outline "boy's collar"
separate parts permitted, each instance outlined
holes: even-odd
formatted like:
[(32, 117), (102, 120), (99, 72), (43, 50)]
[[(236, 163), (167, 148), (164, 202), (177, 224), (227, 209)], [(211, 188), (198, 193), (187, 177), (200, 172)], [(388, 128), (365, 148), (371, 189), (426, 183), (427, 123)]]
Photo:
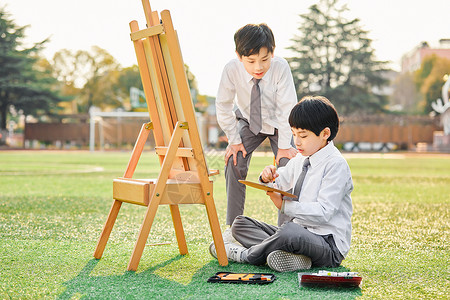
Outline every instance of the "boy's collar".
[(244, 69), (245, 73), (245, 77), (248, 83), (252, 83), (253, 76), (251, 75)]
[(315, 167), (314, 166), (319, 164), (330, 155), (331, 155), (334, 149), (334, 143), (335, 142), (331, 141), (321, 149), (315, 153), (310, 156), (309, 156), (311, 167)]

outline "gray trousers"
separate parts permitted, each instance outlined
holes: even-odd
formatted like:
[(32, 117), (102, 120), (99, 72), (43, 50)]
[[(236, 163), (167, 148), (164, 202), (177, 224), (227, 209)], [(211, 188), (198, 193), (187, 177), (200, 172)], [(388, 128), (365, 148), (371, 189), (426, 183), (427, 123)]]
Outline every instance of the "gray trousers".
[[(243, 144), (247, 152), (245, 159), (240, 151), (238, 154), (236, 166), (233, 162), (233, 156), (230, 157), (225, 167), (226, 188), (227, 198), (227, 213), (226, 224), (231, 225), (236, 217), (244, 213), (245, 196), (246, 192), (246, 186), (238, 182), (238, 180), (245, 180), (247, 176), (250, 160), (253, 152), (267, 137), (269, 139), (273, 154), (276, 156), (278, 151), (278, 130), (276, 129), (274, 135), (269, 135), (260, 133), (255, 135), (250, 131), (248, 121), (244, 119), (239, 111), (235, 111), (239, 122), (239, 132)], [(278, 214), (278, 224), (280, 225), (291, 219), (280, 212)], [(280, 161), (279, 166), (285, 166), (289, 160), (288, 158), (282, 158)], [(256, 182), (256, 178), (251, 180)]]
[(298, 224), (291, 222), (284, 223), (281, 227), (274, 226), (245, 216), (238, 216), (233, 223), (231, 228), (234, 238), (248, 249), (243, 252), (243, 259), (251, 264), (258, 265), (265, 265), (268, 254), (276, 250), (281, 250), (292, 253), (304, 255), (311, 258), (312, 263), (312, 267), (338, 267), (344, 258), (336, 247), (332, 234), (323, 236), (315, 234)]

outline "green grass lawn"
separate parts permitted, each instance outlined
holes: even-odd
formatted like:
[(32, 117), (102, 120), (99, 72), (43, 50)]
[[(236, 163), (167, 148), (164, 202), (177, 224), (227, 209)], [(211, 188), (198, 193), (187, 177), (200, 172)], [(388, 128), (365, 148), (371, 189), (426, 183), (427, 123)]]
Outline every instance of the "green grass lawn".
[[(352, 245), (348, 256), (337, 271), (358, 271), (363, 278), (362, 288), (349, 290), (298, 288), (297, 272), (277, 273), (268, 268), (234, 263), (222, 268), (208, 251), (211, 235), (204, 205), (187, 205), (180, 208), (190, 255), (180, 257), (168, 206), (159, 207), (147, 244), (171, 243), (145, 247), (137, 272), (127, 272), (126, 268), (145, 212), (145, 207), (128, 204), (123, 205), (101, 260), (93, 259), (94, 249), (112, 203), (112, 180), (123, 175), (129, 158), (130, 152), (98, 152), (4, 151), (0, 155), (0, 299), (34, 299), (38, 298), (83, 299), (119, 298), (124, 299), (156, 298), (171, 299), (299, 299), (353, 299), (357, 297), (364, 299), (448, 299), (449, 292), (450, 264), (449, 240), (450, 156), (412, 155), (397, 158), (381, 154), (371, 158), (351, 155), (348, 160), (353, 174), (355, 189), (352, 195), (354, 208)], [(210, 284), (205, 280), (219, 271), (275, 273), (278, 278), (272, 285), (242, 285)], [(276, 223), (276, 210), (263, 191), (248, 188), (245, 214), (270, 223)], [(222, 173), (214, 178), (214, 195), (220, 223), (225, 225), (226, 199), (222, 157), (218, 154), (210, 152), (208, 158), (210, 168), (220, 169)], [(155, 178), (160, 170), (155, 154), (146, 151), (142, 156), (134, 178)], [(253, 157), (248, 179), (256, 179), (262, 167), (273, 162), (273, 156)]]

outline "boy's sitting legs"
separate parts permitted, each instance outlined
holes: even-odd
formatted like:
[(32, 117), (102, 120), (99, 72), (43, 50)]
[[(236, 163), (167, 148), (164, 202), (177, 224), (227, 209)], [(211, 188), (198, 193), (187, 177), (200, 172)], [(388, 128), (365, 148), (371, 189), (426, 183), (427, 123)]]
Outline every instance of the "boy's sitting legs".
[(246, 262), (257, 265), (268, 263), (269, 267), (279, 272), (293, 271), (303, 269), (309, 269), (311, 266), (311, 258), (300, 254), (294, 254), (289, 252), (279, 245), (285, 244), (284, 240), (292, 234), (288, 233), (290, 230), (265, 223), (249, 217), (243, 216), (238, 216), (234, 221), (232, 227), (232, 231), (235, 238), (243, 245), (249, 248), (242, 255)]
[[(256, 246), (272, 236), (274, 236), (278, 228), (278, 227), (243, 216), (238, 216), (233, 224), (232, 230), (238, 230), (239, 234), (239, 240), (249, 247)], [(275, 270), (281, 272), (292, 271), (302, 269), (309, 269), (311, 266), (311, 259), (303, 255), (298, 255), (279, 250), (275, 250), (269, 254), (267, 261), (270, 267)], [(248, 261), (247, 257), (249, 250), (241, 245), (227, 241), (224, 242), (228, 260), (241, 263), (263, 264), (266, 262), (256, 263)], [(209, 249), (210, 252), (213, 257), (217, 258), (217, 256), (214, 243), (211, 243)], [(250, 226), (242, 226), (245, 224)], [(258, 229), (252, 229), (253, 227)]]
[(240, 215), (235, 218), (233, 223), (231, 227), (231, 231), (234, 238), (241, 244), (246, 248), (250, 248), (252, 246), (260, 244), (265, 240), (275, 234), (279, 227), (273, 225), (262, 222), (252, 218), (246, 216)]
[(266, 263), (269, 254), (277, 250), (281, 250), (293, 255), (286, 255), (282, 254), (272, 255), (274, 259), (281, 256), (283, 260), (290, 259), (299, 261), (298, 255), (303, 255), (310, 258), (314, 267), (335, 267), (339, 266), (343, 258), (336, 247), (332, 235), (323, 236), (315, 234), (298, 224), (292, 222), (286, 223), (280, 227), (267, 224), (245, 216), (239, 216), (235, 220), (232, 226), (233, 236), (245, 247), (249, 248), (244, 254), (245, 260), (252, 264), (259, 265)]
[[(302, 269), (307, 269), (311, 268), (311, 259), (303, 255), (298, 255), (290, 253), (280, 250), (275, 250), (268, 255), (267, 259), (267, 263), (270, 268), (276, 271), (281, 272), (285, 272), (294, 271)], [(237, 244), (226, 242), (224, 244), (228, 260), (235, 262), (242, 263), (248, 262), (245, 258), (245, 251), (247, 249)], [(217, 255), (214, 243), (212, 242), (209, 247), (210, 254), (217, 259)]]
[[(245, 262), (256, 265), (262, 265), (266, 263), (273, 269), (280, 272), (293, 271), (301, 269), (307, 269), (312, 266), (317, 267), (335, 267), (339, 266), (343, 258), (337, 249), (331, 235), (322, 236), (315, 234), (298, 224), (290, 222), (278, 227), (244, 216), (238, 216), (233, 223), (232, 228), (232, 234), (244, 247), (240, 245), (228, 242), (224, 243), (228, 259), (232, 261), (241, 263)], [(210, 252), (213, 257), (217, 258), (214, 245), (212, 242), (210, 248)]]

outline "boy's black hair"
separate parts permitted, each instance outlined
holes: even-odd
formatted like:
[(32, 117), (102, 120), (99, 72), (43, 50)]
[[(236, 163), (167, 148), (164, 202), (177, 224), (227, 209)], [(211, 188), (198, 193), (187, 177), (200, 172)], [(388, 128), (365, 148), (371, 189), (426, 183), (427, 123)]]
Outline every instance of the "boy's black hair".
[(273, 53), (275, 46), (275, 42), (273, 33), (271, 29), (264, 23), (259, 24), (248, 24), (237, 30), (234, 36), (234, 39), (237, 53), (240, 57), (245, 56), (249, 56), (254, 54), (258, 54), (262, 47), (266, 47), (269, 53)]
[(322, 130), (327, 127), (331, 130), (330, 137), (326, 140), (331, 141), (336, 137), (339, 127), (339, 119), (337, 111), (333, 105), (326, 97), (320, 96), (305, 96), (294, 106), (290, 113), (289, 120), (290, 126), (294, 128), (303, 129), (311, 131), (318, 136)]

